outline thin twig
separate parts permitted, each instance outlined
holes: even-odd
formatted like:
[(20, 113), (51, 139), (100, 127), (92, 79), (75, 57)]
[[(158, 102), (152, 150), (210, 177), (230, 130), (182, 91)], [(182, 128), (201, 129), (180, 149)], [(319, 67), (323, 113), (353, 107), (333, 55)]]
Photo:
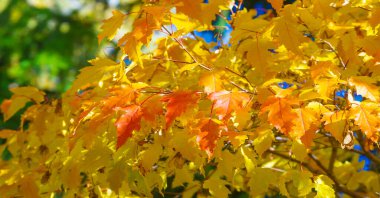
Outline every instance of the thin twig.
[(365, 149), (364, 142), (364, 138), (362, 134), (363, 133), (356, 132), (357, 136), (356, 138), (360, 145), (362, 149), (364, 155), (370, 159), (370, 160), (378, 165), (380, 165), (380, 158), (376, 157), (375, 155), (370, 152), (369, 152)]
[(337, 155), (337, 148), (333, 146), (334, 144), (334, 142), (331, 136), (330, 140), (332, 148), (332, 149), (331, 153), (332, 152), (330, 156), (330, 158), (328, 170), (329, 172), (333, 173), (334, 166)]
[[(202, 63), (197, 60), (187, 48), (187, 47), (183, 45), (183, 43), (176, 38), (172, 37), (173, 39), (174, 40), (179, 44), (182, 49), (184, 49), (187, 54), (192, 58), (194, 62), (198, 64), (198, 65), (204, 69), (209, 70), (207, 71), (211, 71), (212, 69)], [(172, 36), (172, 35), (163, 25), (162, 27), (163, 29), (168, 32), (168, 34)]]
[(345, 70), (347, 66), (346, 63), (345, 64), (342, 58), (341, 58), (336, 50), (331, 43), (325, 40), (322, 40), (319, 42), (327, 44), (329, 47), (335, 54), (339, 60), (341, 65)]
[(317, 158), (314, 154), (310, 153), (307, 155), (314, 161), (317, 166), (325, 172), (326, 176), (327, 176), (335, 183), (334, 187), (335, 185), (336, 190), (344, 193), (351, 196), (352, 197), (359, 197), (357, 198), (363, 197), (363, 195), (359, 193), (352, 191), (348, 190), (344, 185), (340, 184), (333, 173), (332, 173), (325, 167), (323, 165)]

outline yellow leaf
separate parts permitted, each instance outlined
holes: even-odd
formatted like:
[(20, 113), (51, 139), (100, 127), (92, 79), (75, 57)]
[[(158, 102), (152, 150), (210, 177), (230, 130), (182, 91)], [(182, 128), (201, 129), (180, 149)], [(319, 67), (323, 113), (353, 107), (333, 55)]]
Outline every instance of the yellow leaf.
[(98, 42), (100, 42), (106, 37), (110, 40), (112, 40), (115, 35), (117, 30), (119, 29), (122, 24), (124, 19), (125, 19), (126, 15), (121, 12), (117, 10), (115, 10), (112, 12), (113, 16), (112, 17), (108, 19), (103, 21), (103, 23), (102, 28), (101, 26), (102, 31), (98, 36)]
[(79, 187), (81, 181), (80, 170), (78, 163), (74, 162), (74, 161), (72, 158), (70, 161), (66, 163), (61, 173), (62, 181), (63, 185), (67, 188), (74, 189), (78, 187)]
[(16, 98), (9, 100), (4, 100), (1, 106), (1, 110), (4, 115), (4, 121), (6, 121), (9, 119), (16, 113), (26, 105), (26, 103), (30, 101), (28, 98), (22, 97), (16, 97)]
[(226, 186), (228, 183), (224, 180), (214, 177), (211, 177), (211, 178), (205, 181), (203, 185), (204, 188), (209, 189), (210, 194), (214, 197), (219, 198), (224, 197), (228, 197), (228, 193), (229, 195), (231, 193), (229, 189)]
[(260, 157), (266, 150), (267, 150), (272, 146), (272, 142), (274, 138), (273, 135), (272, 131), (270, 129), (266, 129), (266, 130), (259, 131), (259, 135), (253, 142), (253, 143), (255, 150)]
[(317, 91), (320, 95), (322, 99), (327, 100), (331, 100), (331, 98), (330, 97), (334, 90), (335, 89), (338, 87), (338, 82), (336, 79), (332, 79), (322, 78), (324, 79), (319, 79), (315, 81), (316, 85), (316, 87), (315, 87)]
[(105, 58), (98, 58), (88, 61), (94, 66), (89, 66), (84, 68), (80, 70), (80, 74), (78, 75), (76, 80), (73, 83), (71, 90), (75, 92), (79, 90), (87, 87), (91, 85), (98, 85), (99, 81), (104, 81), (113, 78), (115, 74), (119, 75), (121, 65), (109, 59)]
[(110, 189), (117, 193), (118, 195), (119, 189), (121, 187), (124, 180), (126, 176), (126, 167), (124, 162), (122, 161), (120, 161), (116, 163), (108, 173), (107, 180), (108, 181), (110, 185)]
[(17, 134), (18, 132), (14, 130), (4, 129), (5, 130), (0, 130), (0, 138), (1, 138), (5, 139), (13, 136)]
[(222, 85), (222, 81), (220, 76), (220, 72), (210, 71), (211, 72), (207, 72), (202, 75), (199, 81), (200, 86), (204, 86), (204, 91), (207, 93), (217, 92), (222, 90), (223, 89)]
[(303, 53), (299, 47), (300, 47), (303, 42), (307, 41), (303, 34), (297, 30), (297, 27), (295, 23), (288, 19), (284, 17), (281, 17), (276, 23), (274, 31), (278, 32), (279, 40), (284, 44), (287, 49), (297, 54), (303, 54)]
[(313, 183), (311, 179), (312, 174), (308, 172), (304, 171), (303, 172), (296, 170), (290, 170), (282, 175), (279, 180), (279, 185), (280, 193), (288, 197), (303, 197), (310, 193), (313, 187)]
[(136, 62), (142, 69), (143, 67), (143, 62), (141, 58), (141, 47), (144, 45), (136, 39), (133, 35), (132, 33), (128, 33), (123, 36), (123, 37), (119, 39), (118, 44), (118, 46), (122, 49), (124, 53), (128, 55), (129, 59)]
[(174, 186), (172, 187), (183, 186), (184, 184), (185, 183), (191, 183), (193, 180), (193, 175), (188, 169), (184, 167), (185, 168), (179, 169), (175, 169), (175, 177), (172, 185)]
[(13, 94), (10, 100), (4, 100), (1, 105), (1, 111), (4, 115), (4, 121), (8, 120), (10, 118), (21, 109), (25, 106), (27, 102), (32, 101), (36, 103), (40, 103), (44, 101), (44, 97), (45, 93), (41, 91), (40, 92), (37, 88), (31, 87), (18, 87), (14, 88), (9, 89)]
[(255, 168), (251, 176), (249, 181), (250, 193), (251, 197), (255, 197), (268, 191), (268, 188), (272, 185), (277, 185), (279, 174), (278, 174), (272, 170), (267, 168)]
[(371, 26), (375, 28), (376, 26), (380, 24), (380, 7), (376, 7), (378, 8), (373, 8), (372, 11), (372, 15), (368, 22), (369, 22)]
[(254, 160), (255, 158), (251, 150), (247, 148), (243, 147), (240, 147), (241, 153), (244, 158), (245, 166), (247, 170), (248, 173), (250, 173), (254, 170), (255, 166)]
[(39, 193), (39, 189), (35, 182), (35, 179), (30, 175), (25, 177), (20, 181), (20, 188), (22, 196), (22, 197), (27, 198), (36, 198), (40, 197)]
[(333, 7), (329, 5), (335, 1), (329, 0), (315, 0), (313, 4), (313, 12), (317, 15), (322, 15), (322, 17), (327, 18), (331, 18), (333, 15), (335, 11)]
[(315, 182), (315, 189), (317, 192), (317, 196), (316, 194), (315, 198), (335, 198), (335, 192), (332, 186), (334, 184), (332, 180), (326, 176), (324, 175), (320, 175), (316, 177)]
[(379, 99), (379, 90), (377, 86), (372, 84), (373, 83), (376, 81), (370, 77), (366, 76), (355, 76), (357, 77), (352, 77), (349, 79), (349, 83), (350, 85), (355, 87), (356, 89), (357, 94), (361, 95), (368, 98), (373, 101), (378, 101)]
[(11, 88), (10, 91), (16, 96), (22, 96), (27, 98), (33, 101), (34, 102), (39, 103), (43, 101), (44, 101), (44, 97), (45, 93), (41, 91), (34, 87), (14, 87), (16, 88)]
[(294, 140), (293, 143), (292, 148), (292, 152), (297, 160), (302, 161), (306, 158), (307, 154), (307, 152), (306, 148), (304, 144), (298, 140)]
[(141, 158), (141, 165), (144, 171), (149, 172), (152, 168), (152, 167), (159, 159), (162, 152), (162, 148), (161, 144), (157, 143), (154, 144), (149, 146), (148, 149), (141, 153), (140, 160)]

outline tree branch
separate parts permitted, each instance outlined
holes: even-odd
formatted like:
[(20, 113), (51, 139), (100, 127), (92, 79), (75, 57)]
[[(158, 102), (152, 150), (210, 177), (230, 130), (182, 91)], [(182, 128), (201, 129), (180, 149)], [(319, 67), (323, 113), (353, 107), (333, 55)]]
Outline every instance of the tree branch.
[(356, 138), (360, 145), (362, 149), (363, 153), (363, 155), (364, 155), (368, 158), (373, 162), (380, 166), (380, 158), (379, 158), (370, 152), (369, 152), (365, 149), (364, 142), (364, 138), (362, 134), (363, 133), (357, 132), (356, 131), (357, 136)]
[(357, 192), (351, 191), (347, 189), (344, 185), (339, 183), (334, 174), (331, 172), (325, 167), (323, 165), (316, 157), (316, 156), (311, 153), (309, 153), (308, 156), (315, 162), (317, 166), (325, 172), (326, 176), (327, 176), (333, 181), (335, 185), (334, 185), (337, 191), (342, 192), (355, 198), (356, 197), (360, 198), (365, 196)]

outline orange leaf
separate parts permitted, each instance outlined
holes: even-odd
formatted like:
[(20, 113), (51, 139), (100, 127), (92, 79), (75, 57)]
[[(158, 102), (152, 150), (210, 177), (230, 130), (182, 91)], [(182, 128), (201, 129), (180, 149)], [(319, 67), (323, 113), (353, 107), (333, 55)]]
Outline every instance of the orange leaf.
[(220, 125), (211, 119), (205, 119), (200, 122), (200, 127), (201, 131), (198, 135), (197, 137), (197, 141), (199, 144), (201, 149), (206, 151), (209, 156), (210, 157), (213, 153), (216, 146), (216, 142), (221, 135), (221, 129)]
[(316, 132), (318, 129), (316, 125), (311, 125), (311, 126), (300, 139), (303, 144), (308, 148), (312, 145), (314, 137), (315, 137), (316, 133)]
[(156, 116), (161, 115), (163, 112), (163, 110), (161, 102), (161, 98), (159, 95), (155, 95), (150, 98), (147, 98), (145, 102), (141, 105), (142, 109), (143, 117), (144, 119), (152, 123), (154, 123)]
[(117, 30), (119, 29), (123, 22), (126, 16), (125, 14), (117, 10), (115, 10), (112, 12), (113, 16), (108, 19), (103, 21), (103, 25), (101, 27), (102, 31), (98, 36), (98, 42), (102, 41), (106, 36), (110, 41), (115, 35)]
[(185, 14), (191, 18), (196, 18), (194, 19), (200, 18), (200, 16), (198, 12), (193, 12), (196, 10), (201, 10), (201, 5), (203, 1), (204, 0), (195, 0), (187, 1), (186, 2), (179, 0), (174, 1), (177, 3), (176, 8), (177, 12), (181, 12)]
[(283, 0), (267, 0), (272, 6), (276, 11), (277, 12), (279, 12), (283, 5)]
[(313, 113), (309, 110), (305, 108), (300, 108), (295, 110), (298, 116), (297, 117), (294, 121), (295, 126), (293, 127), (292, 134), (295, 138), (296, 137), (300, 138), (304, 136), (310, 128), (313, 123), (313, 122), (317, 121), (317, 120)]
[(179, 116), (192, 106), (195, 106), (200, 98), (198, 94), (196, 92), (192, 91), (176, 91), (162, 98), (162, 101), (169, 103), (167, 104), (166, 119), (166, 127), (167, 129), (170, 125), (175, 119), (175, 118)]
[(356, 126), (357, 124), (361, 130), (361, 131), (365, 133), (367, 137), (375, 141), (377, 141), (378, 137), (377, 133), (380, 122), (379, 121), (376, 114), (373, 114), (374, 110), (375, 112), (377, 108), (377, 104), (373, 103), (360, 102), (362, 103), (355, 105), (354, 106), (350, 111), (351, 116), (354, 118)]
[(286, 134), (287, 134), (293, 130), (294, 124), (293, 120), (298, 118), (297, 114), (293, 111), (291, 105), (297, 103), (293, 100), (285, 98), (283, 98), (273, 97), (273, 95), (270, 99), (269, 97), (268, 100), (262, 104), (261, 114), (267, 111), (269, 111), (268, 116), (268, 121), (274, 126), (282, 132)]
[(124, 114), (119, 117), (115, 124), (117, 128), (117, 135), (118, 133), (117, 142), (117, 148), (119, 148), (125, 143), (128, 138), (132, 136), (133, 129), (134, 130), (139, 130), (140, 128), (140, 123), (142, 115), (141, 107), (137, 105), (130, 105), (130, 106), (123, 108)]
[(237, 92), (231, 92), (224, 90), (222, 91), (213, 93), (208, 97), (214, 102), (213, 109), (214, 109), (216, 114), (222, 117), (222, 119), (226, 119), (229, 118), (229, 117), (232, 112), (243, 108), (247, 103), (250, 99), (249, 95), (247, 93)]

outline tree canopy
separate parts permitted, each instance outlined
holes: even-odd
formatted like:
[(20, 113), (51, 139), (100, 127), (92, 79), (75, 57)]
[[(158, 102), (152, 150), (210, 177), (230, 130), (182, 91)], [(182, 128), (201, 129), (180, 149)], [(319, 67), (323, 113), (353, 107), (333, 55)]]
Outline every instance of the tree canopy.
[[(66, 197), (179, 197), (229, 197), (268, 197), (275, 196), (298, 197), (378, 197), (380, 191), (379, 164), (380, 108), (379, 104), (380, 56), (380, 5), (377, 0), (359, 1), (312, 0), (289, 3), (279, 0), (268, 0), (274, 9), (261, 15), (254, 9), (248, 10), (242, 6), (243, 1), (221, 0), (146, 0), (139, 8), (131, 11), (115, 10), (110, 18), (104, 20), (97, 42), (115, 41), (123, 54), (116, 59), (97, 57), (88, 62), (92, 65), (81, 69), (70, 89), (57, 99), (32, 86), (11, 88), (12, 98), (2, 101), (1, 108), (5, 121), (24, 108), (18, 130), (4, 129), (0, 131), (2, 158), (0, 162), (0, 194), (9, 197), (38, 197), (43, 196)], [(199, 35), (208, 31), (216, 33), (211, 42)], [(214, 23), (215, 18), (223, 19), (224, 23)]]

